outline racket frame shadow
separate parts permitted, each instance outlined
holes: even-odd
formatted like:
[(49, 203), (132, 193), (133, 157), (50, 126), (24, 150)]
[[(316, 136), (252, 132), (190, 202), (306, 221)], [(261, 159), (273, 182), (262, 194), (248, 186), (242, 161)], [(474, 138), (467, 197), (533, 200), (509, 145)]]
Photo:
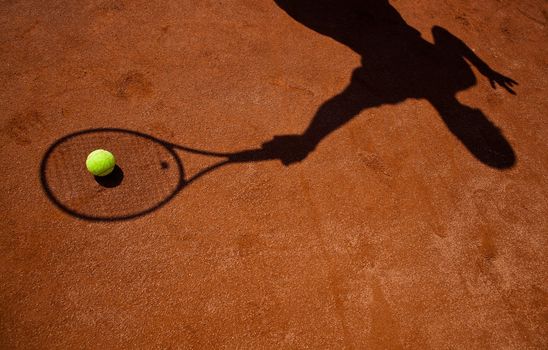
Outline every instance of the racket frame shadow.
[[(44, 154), (40, 166), (40, 181), (44, 192), (50, 201), (56, 206), (64, 212), (79, 219), (90, 221), (102, 222), (131, 220), (148, 214), (162, 207), (166, 204), (182, 190), (189, 182), (185, 180), (185, 174), (183, 165), (181, 160), (174, 149), (176, 145), (164, 141), (149, 135), (132, 130), (117, 128), (95, 128), (78, 131), (64, 136), (50, 145)], [(93, 133), (106, 133), (111, 132), (124, 133), (143, 138), (155, 143), (159, 144), (165, 148), (173, 158), (179, 175), (177, 184), (171, 192), (160, 201), (149, 208), (125, 215), (104, 216), (98, 215), (92, 215), (80, 212), (65, 205), (56, 197), (48, 183), (46, 174), (48, 161), (56, 148), (63, 143), (75, 137)]]

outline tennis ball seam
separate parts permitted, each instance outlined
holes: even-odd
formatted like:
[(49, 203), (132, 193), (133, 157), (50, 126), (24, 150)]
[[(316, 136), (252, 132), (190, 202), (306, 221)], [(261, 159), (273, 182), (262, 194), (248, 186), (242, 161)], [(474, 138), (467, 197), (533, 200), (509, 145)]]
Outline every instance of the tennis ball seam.
[(105, 171), (97, 175), (98, 176), (105, 176), (109, 174), (114, 170), (115, 166), (112, 167)]

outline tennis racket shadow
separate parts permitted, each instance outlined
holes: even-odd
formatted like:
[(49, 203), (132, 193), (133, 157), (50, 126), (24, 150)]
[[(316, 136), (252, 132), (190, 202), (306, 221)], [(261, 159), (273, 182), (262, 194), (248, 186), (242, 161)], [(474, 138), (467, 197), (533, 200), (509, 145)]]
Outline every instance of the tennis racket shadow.
[[(179, 192), (199, 179), (219, 168), (230, 164), (292, 159), (294, 155), (299, 158), (306, 146), (296, 138), (276, 138), (258, 148), (232, 152), (217, 152), (198, 149), (176, 144), (141, 132), (118, 128), (97, 128), (78, 131), (67, 135), (52, 143), (44, 154), (40, 166), (40, 181), (45, 194), (52, 203), (67, 214), (79, 219), (91, 221), (118, 221), (134, 219), (151, 213), (161, 208), (172, 200)], [(109, 149), (117, 157), (117, 166), (111, 175), (102, 178), (90, 176), (83, 165), (88, 153), (97, 148)], [(183, 153), (196, 154), (220, 159), (218, 161), (198, 171), (191, 176), (186, 177), (184, 163), (179, 155)]]

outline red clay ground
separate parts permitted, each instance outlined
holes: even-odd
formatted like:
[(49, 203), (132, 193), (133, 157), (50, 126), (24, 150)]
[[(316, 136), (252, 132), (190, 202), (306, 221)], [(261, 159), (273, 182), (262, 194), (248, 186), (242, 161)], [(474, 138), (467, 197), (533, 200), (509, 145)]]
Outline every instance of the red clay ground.
[[(541, 0), (467, 0), (363, 1), (365, 8), (352, 8), (357, 1), (339, 1), (336, 9), (306, 10), (310, 2), (266, 1), (6, 1), (0, 2), (0, 103), (2, 179), (0, 209), (0, 348), (289, 348), (544, 349), (548, 347), (547, 182), (547, 4)], [(315, 133), (322, 141), (311, 151), (310, 142), (295, 142), (285, 158), (304, 159), (287, 166), (276, 160), (229, 165), (212, 172), (181, 191), (162, 208), (130, 221), (96, 222), (79, 219), (59, 209), (47, 198), (40, 181), (40, 164), (49, 146), (65, 135), (88, 128), (113, 127), (132, 129), (179, 144), (228, 152), (257, 147), (278, 135), (301, 134), (315, 117), (323, 119)], [(190, 175), (211, 162), (207, 157), (181, 155)], [(492, 89), (485, 74), (504, 84), (504, 75), (519, 82), (514, 96), (500, 87)], [(454, 51), (467, 57), (474, 67), (463, 66), (457, 54), (448, 67), (431, 58)], [(127, 181), (143, 178), (125, 168)], [(348, 24), (329, 21), (349, 15)], [(481, 134), (473, 131), (474, 122), (483, 127)], [(461, 124), (462, 112), (472, 124)], [(279, 139), (290, 144), (297, 139), (288, 137)], [(461, 105), (448, 98), (456, 93)], [(71, 197), (88, 190), (76, 188)], [(329, 100), (346, 89), (339, 99)]]

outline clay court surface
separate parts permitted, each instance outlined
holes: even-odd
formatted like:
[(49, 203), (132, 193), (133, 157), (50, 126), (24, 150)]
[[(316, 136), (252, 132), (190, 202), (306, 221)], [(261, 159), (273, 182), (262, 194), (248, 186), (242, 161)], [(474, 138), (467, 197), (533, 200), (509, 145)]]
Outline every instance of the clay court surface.
[[(548, 87), (547, 3), (543, 0), (347, 1), (270, 0), (198, 1), (4, 1), (0, 1), (0, 153), (3, 175), (0, 184), (0, 349), (220, 348), (238, 349), (546, 349), (548, 345), (548, 263), (547, 259)], [(103, 146), (114, 151), (123, 174), (102, 184), (84, 170), (86, 153)], [(228, 162), (205, 173), (199, 172), (224, 159), (213, 155), (186, 151), (182, 147), (227, 154)]]

